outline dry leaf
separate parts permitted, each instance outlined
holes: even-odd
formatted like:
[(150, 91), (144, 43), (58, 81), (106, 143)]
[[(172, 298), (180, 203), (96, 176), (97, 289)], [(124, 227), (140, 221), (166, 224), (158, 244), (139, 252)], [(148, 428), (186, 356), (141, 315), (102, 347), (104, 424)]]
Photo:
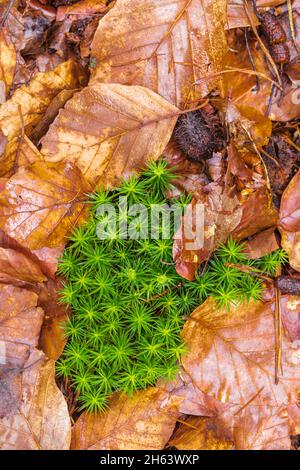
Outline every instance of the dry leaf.
[(220, 417), (209, 418), (189, 417), (177, 430), (170, 441), (170, 444), (180, 450), (231, 450), (233, 446), (233, 439), (229, 430), (225, 429)]
[(90, 450), (146, 450), (163, 449), (173, 431), (178, 414), (178, 407), (180, 400), (176, 397), (172, 398), (171, 395), (155, 388), (150, 388), (143, 391), (136, 392), (131, 398), (115, 394), (111, 400), (109, 409), (101, 415), (94, 415), (84, 412), (79, 418), (74, 427), (71, 448), (77, 450), (81, 449)]
[(44, 354), (40, 351), (34, 350), (25, 364), (22, 376), (22, 402), (17, 413), (13, 416), (0, 419), (0, 448), (3, 450), (65, 450), (69, 449), (71, 433), (71, 425), (66, 402), (62, 394), (55, 384), (54, 371), (54, 361), (50, 360), (46, 360)]
[(279, 217), (279, 228), (282, 238), (282, 245), (288, 254), (290, 264), (295, 270), (300, 271), (300, 195), (300, 171), (298, 171), (285, 190), (282, 196)]
[[(78, 88), (84, 82), (85, 78), (82, 67), (71, 60), (61, 64), (52, 71), (47, 73), (37, 73), (28, 85), (24, 85), (15, 91), (12, 97), (4, 104), (0, 108), (0, 127), (3, 134), (0, 144), (2, 148), (7, 142), (12, 143), (21, 136), (23, 131), (29, 136), (33, 128), (38, 122), (52, 100), (59, 92), (65, 89), (71, 89)], [(2, 157), (1, 174), (5, 174), (9, 170), (13, 163), (12, 151), (8, 148)]]
[(288, 415), (286, 407), (256, 406), (249, 405), (236, 415), (235, 418), (233, 433), (236, 450), (289, 450), (291, 446)]
[(239, 225), (242, 215), (242, 209), (236, 195), (232, 196), (217, 183), (211, 183), (202, 190), (196, 193), (192, 202), (188, 207), (182, 221), (183, 228), (185, 225), (185, 221), (196, 220), (197, 208), (198, 204), (203, 204), (204, 208), (204, 243), (202, 248), (191, 249), (191, 244), (199, 235), (199, 230), (203, 227), (192, 227), (194, 235), (194, 240), (187, 239), (183, 230), (183, 237), (174, 239), (173, 256), (176, 266), (176, 271), (185, 278), (193, 280), (198, 267), (203, 261), (208, 259), (220, 243), (225, 242), (229, 235)]
[(7, 233), (25, 246), (35, 250), (44, 247), (56, 247), (61, 245), (75, 224), (85, 220), (87, 214), (86, 195), (90, 190), (89, 185), (84, 180), (80, 171), (69, 162), (57, 164), (36, 163), (30, 167), (20, 168), (18, 172), (9, 179), (0, 197), (0, 225)]
[(67, 340), (63, 330), (62, 325), (71, 314), (70, 310), (65, 304), (59, 303), (59, 292), (63, 286), (63, 280), (57, 277), (54, 281), (50, 280), (46, 283), (40, 286), (38, 293), (39, 297), (39, 304), (43, 309), (45, 313), (44, 322), (42, 326), (39, 343), (39, 347), (46, 354), (49, 359), (57, 360), (61, 355), (66, 344)]
[(145, 166), (148, 160), (155, 160), (160, 156), (169, 140), (176, 122), (178, 111), (176, 107), (170, 104), (161, 97), (148, 89), (136, 86), (132, 87), (114, 84), (99, 84), (89, 86), (69, 100), (52, 125), (46, 135), (42, 140), (43, 146), (42, 151), (47, 161), (55, 162), (67, 159), (77, 164), (89, 181), (93, 183), (97, 182), (107, 186), (118, 184), (121, 177), (126, 177)]
[(16, 66), (16, 54), (14, 46), (12, 42), (8, 33), (7, 28), (3, 27), (0, 31), (0, 87), (0, 104), (4, 103), (5, 101), (13, 81), (13, 78)]
[(28, 249), (22, 246), (17, 242), (2, 231), (0, 229), (0, 282), (5, 283), (12, 284), (16, 286), (22, 286), (28, 284), (34, 284), (42, 282), (52, 275), (46, 263), (42, 262)]
[(256, 259), (264, 256), (273, 252), (279, 248), (278, 242), (276, 238), (275, 231), (276, 227), (272, 227), (261, 232), (260, 232), (245, 242), (245, 252), (248, 258), (252, 259)]
[(285, 406), (294, 403), (300, 390), (300, 364), (299, 346), (298, 342), (290, 343), (284, 336), (282, 347), (282, 362), (283, 374), (280, 378), (279, 383), (275, 386), (275, 371), (274, 320), (271, 306), (259, 302), (232, 307), (230, 311), (218, 310), (212, 299), (208, 299), (205, 303), (196, 309), (190, 316), (183, 329), (183, 337), (187, 344), (188, 352), (182, 359), (183, 368), (202, 391), (225, 403), (245, 405), (250, 399), (252, 405)]
[[(156, 92), (172, 103), (181, 108), (187, 108), (187, 101), (194, 101), (207, 94), (219, 84), (213, 76), (221, 70), (223, 56), (227, 49), (224, 27), (226, 22), (226, 0), (170, 0), (162, 2), (147, 0), (118, 0), (115, 6), (100, 22), (92, 44), (92, 54), (98, 62), (92, 80), (98, 80), (102, 82), (136, 85), (142, 85)], [(201, 83), (195, 87), (194, 83), (200, 79)]]
[(0, 391), (1, 395), (0, 410), (0, 418), (16, 413), (19, 405), (21, 390), (21, 379), (20, 372), (28, 358), (31, 350), (37, 345), (41, 326), (43, 319), (43, 310), (37, 306), (37, 295), (27, 290), (9, 285), (0, 284)]

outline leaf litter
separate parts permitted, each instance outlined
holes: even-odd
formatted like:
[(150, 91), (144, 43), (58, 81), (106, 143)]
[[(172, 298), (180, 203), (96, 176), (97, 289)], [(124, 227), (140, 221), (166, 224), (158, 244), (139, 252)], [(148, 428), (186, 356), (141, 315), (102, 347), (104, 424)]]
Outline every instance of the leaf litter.
[[(299, 50), (300, 46), (299, 1), (255, 2), (217, 0), (147, 1), (135, 0), (63, 2), (59, 1), (13, 6), (4, 1), (0, 6), (0, 299), (0, 448), (5, 449), (197, 449), (285, 450), (296, 447), (300, 426), (299, 400), (300, 222)], [(181, 224), (199, 201), (205, 206), (204, 247), (191, 251), (187, 247), (189, 240), (182, 237), (174, 241), (173, 253), (177, 274), (190, 281), (203, 274), (219, 245), (233, 238), (243, 242), (245, 252), (253, 261), (267, 256), (272, 267), (272, 254), (282, 247), (288, 255), (288, 263), (271, 274), (250, 273), (264, 276), (264, 291), (261, 300), (221, 309), (211, 297), (198, 305), (186, 319), (181, 334), (187, 348), (181, 359), (179, 374), (173, 380), (161, 381), (128, 397), (115, 391), (102, 415), (79, 411), (76, 392), (68, 379), (55, 378), (55, 363), (62, 354), (67, 340), (61, 326), (73, 313), (59, 301), (64, 280), (56, 270), (72, 230), (88, 220), (87, 194), (103, 186), (110, 189), (144, 169), (148, 163), (163, 156), (177, 176), (167, 196), (172, 198), (184, 195), (189, 203)], [(270, 16), (282, 38), (276, 41), (264, 25)]]

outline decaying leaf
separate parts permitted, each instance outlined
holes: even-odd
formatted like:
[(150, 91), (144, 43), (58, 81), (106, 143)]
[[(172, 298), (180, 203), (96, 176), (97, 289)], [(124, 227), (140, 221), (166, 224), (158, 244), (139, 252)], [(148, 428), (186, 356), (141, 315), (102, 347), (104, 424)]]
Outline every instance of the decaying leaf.
[(279, 244), (275, 235), (275, 227), (272, 227), (259, 233), (245, 242), (245, 252), (250, 259), (256, 259), (264, 256), (273, 252), (279, 248)]
[(16, 54), (14, 46), (9, 36), (8, 32), (6, 28), (2, 28), (0, 31), (0, 87), (0, 104), (3, 104), (6, 100), (6, 96), (7, 96), (12, 83), (16, 65)]
[(178, 414), (178, 406), (180, 401), (177, 397), (173, 397), (169, 394), (155, 388), (150, 388), (143, 391), (138, 391), (130, 398), (115, 394), (111, 400), (109, 409), (104, 413), (100, 415), (92, 415), (85, 412), (80, 416), (74, 427), (71, 448), (84, 450), (132, 450), (163, 449), (173, 431)]
[(295, 402), (300, 389), (299, 346), (298, 342), (290, 343), (284, 336), (282, 346), (282, 367), (284, 372), (275, 386), (275, 370), (274, 321), (272, 309), (270, 305), (258, 302), (231, 308), (229, 316), (228, 311), (217, 309), (212, 299), (208, 299), (205, 303), (195, 310), (183, 328), (183, 335), (189, 351), (183, 359), (183, 368), (202, 391), (222, 401), (243, 406), (250, 400), (252, 405), (287, 406)]
[[(218, 183), (211, 183), (206, 189), (198, 192), (194, 197), (193, 201), (187, 209), (182, 223), (183, 229), (183, 236), (174, 240), (173, 255), (177, 272), (182, 276), (193, 281), (197, 269), (203, 260), (207, 260), (220, 243), (225, 242), (229, 235), (239, 225), (242, 215), (242, 209), (236, 195), (232, 197)], [(202, 248), (198, 247), (194, 249), (191, 244), (199, 235), (199, 230), (202, 230), (203, 226), (193, 227), (192, 238), (185, 236), (186, 229), (185, 220), (197, 220), (197, 205), (201, 203), (204, 207), (204, 243)]]
[[(117, 83), (135, 85), (142, 85), (156, 92), (178, 107), (187, 109), (187, 101), (192, 102), (210, 92), (218, 83), (214, 75), (221, 71), (223, 55), (228, 51), (224, 29), (226, 21), (226, 0), (170, 0), (162, 2), (154, 2), (150, 0), (118, 0), (115, 6), (100, 22), (92, 44), (92, 54), (98, 63), (92, 79), (108, 83)], [(201, 78), (201, 83), (195, 87), (195, 82)]]
[(29, 167), (20, 168), (18, 172), (9, 179), (0, 197), (0, 225), (7, 233), (25, 246), (35, 250), (44, 247), (56, 247), (61, 245), (74, 225), (85, 219), (87, 212), (86, 195), (90, 190), (81, 173), (74, 165), (68, 162), (56, 164), (36, 163)]
[(282, 245), (289, 255), (289, 261), (291, 266), (298, 271), (300, 271), (300, 171), (298, 171), (285, 190), (282, 197), (281, 201), (280, 214), (279, 227), (282, 237)]
[(57, 360), (60, 356), (66, 344), (67, 340), (62, 327), (68, 316), (70, 317), (71, 313), (65, 304), (59, 303), (59, 293), (63, 285), (63, 280), (57, 277), (54, 281), (50, 279), (48, 282), (40, 286), (38, 293), (39, 297), (39, 305), (43, 308), (45, 315), (40, 335), (39, 343), (39, 347), (46, 354), (49, 359)]
[(45, 263), (40, 261), (30, 250), (22, 246), (17, 242), (6, 234), (0, 229), (0, 282), (10, 284), (17, 286), (22, 286), (28, 284), (33, 284), (45, 281), (48, 277), (52, 277), (52, 274)]
[(233, 446), (233, 439), (231, 435), (230, 430), (225, 428), (221, 418), (210, 418), (190, 417), (184, 422), (183, 422), (172, 437), (170, 444), (180, 450), (231, 450)]
[(289, 421), (286, 407), (258, 406), (254, 406), (250, 404), (235, 416), (233, 434), (235, 445), (235, 449), (240, 450), (289, 450), (291, 446)]
[(0, 407), (0, 418), (16, 413), (19, 405), (21, 390), (21, 371), (27, 360), (30, 354), (31, 349), (37, 346), (41, 326), (43, 319), (43, 310), (37, 306), (37, 295), (27, 290), (9, 285), (0, 284), (0, 392), (1, 396)]
[[(0, 108), (0, 127), (3, 135), (0, 144), (1, 148), (8, 143), (12, 143), (16, 145), (14, 141), (20, 137), (24, 131), (28, 136), (33, 128), (38, 122), (52, 100), (59, 92), (65, 89), (74, 89), (79, 87), (84, 82), (85, 78), (82, 67), (70, 60), (70, 61), (61, 64), (52, 71), (47, 73), (37, 73), (30, 83), (16, 90), (11, 98), (4, 103)], [(13, 164), (13, 157), (11, 149), (9, 147), (3, 154), (1, 158), (1, 175), (5, 174)]]
[(42, 140), (43, 146), (42, 151), (47, 161), (55, 162), (67, 159), (77, 164), (85, 176), (92, 184), (96, 183), (107, 186), (118, 184), (121, 177), (126, 177), (144, 167), (147, 161), (156, 159), (160, 156), (169, 140), (178, 116), (178, 109), (153, 92), (145, 88), (136, 86), (132, 87), (121, 85), (96, 83), (86, 88), (72, 98), (60, 112), (46, 135)]
[(62, 394), (55, 384), (54, 371), (54, 361), (46, 359), (42, 351), (34, 350), (24, 366), (22, 376), (22, 401), (17, 413), (11, 416), (0, 419), (0, 446), (2, 450), (65, 450), (69, 449), (71, 433), (71, 425), (66, 402)]

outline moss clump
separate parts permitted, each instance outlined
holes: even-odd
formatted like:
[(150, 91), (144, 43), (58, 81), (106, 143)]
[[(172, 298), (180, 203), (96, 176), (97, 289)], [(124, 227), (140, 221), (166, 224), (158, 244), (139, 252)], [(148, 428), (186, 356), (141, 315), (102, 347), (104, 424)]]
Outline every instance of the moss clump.
[[(172, 258), (174, 220), (171, 220), (169, 237), (165, 238), (163, 218), (159, 217), (151, 220), (151, 210), (155, 204), (161, 213), (168, 211), (169, 203), (163, 194), (171, 186), (174, 176), (163, 161), (151, 164), (139, 178), (134, 176), (123, 182), (120, 187), (112, 191), (98, 190), (90, 197), (91, 207), (89, 220), (86, 224), (74, 230), (70, 238), (70, 242), (59, 263), (59, 272), (67, 279), (61, 294), (61, 301), (71, 306), (73, 314), (64, 325), (64, 331), (69, 340), (57, 365), (57, 374), (69, 378), (78, 393), (82, 408), (92, 412), (99, 412), (107, 406), (108, 397), (116, 390), (129, 394), (136, 390), (155, 384), (158, 378), (172, 379), (178, 371), (181, 356), (185, 348), (180, 336), (180, 331), (185, 318), (210, 295), (214, 296), (221, 307), (253, 298), (259, 299), (262, 292), (262, 282), (226, 264), (231, 263), (253, 264), (242, 253), (242, 246), (232, 241), (221, 247), (209, 263), (206, 273), (192, 282), (184, 280), (176, 273)], [(141, 204), (138, 215), (131, 215), (122, 202), (126, 196), (129, 205)], [(182, 197), (175, 202), (181, 214), (190, 198)], [(104, 210), (109, 205), (116, 209), (115, 214)], [(153, 224), (155, 225), (157, 238), (153, 239)], [(124, 238), (125, 232), (131, 234), (131, 238)], [(268, 267), (275, 264), (269, 260)]]

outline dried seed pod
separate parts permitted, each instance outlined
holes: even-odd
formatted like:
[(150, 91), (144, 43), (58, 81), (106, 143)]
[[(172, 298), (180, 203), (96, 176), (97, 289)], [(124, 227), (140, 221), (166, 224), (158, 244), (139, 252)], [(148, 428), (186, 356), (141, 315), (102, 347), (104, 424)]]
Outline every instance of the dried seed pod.
[(270, 45), (284, 43), (288, 40), (285, 32), (279, 20), (270, 12), (266, 12), (261, 18), (261, 25), (264, 34)]
[(189, 160), (196, 161), (200, 161), (208, 159), (212, 157), (213, 152), (219, 149), (222, 141), (221, 134), (221, 127), (217, 117), (206, 113), (201, 110), (195, 111), (180, 115), (174, 130), (174, 136), (177, 146)]
[(275, 285), (283, 295), (284, 294), (296, 295), (300, 296), (300, 279), (285, 275), (281, 275), (283, 276), (278, 276), (275, 280)]

